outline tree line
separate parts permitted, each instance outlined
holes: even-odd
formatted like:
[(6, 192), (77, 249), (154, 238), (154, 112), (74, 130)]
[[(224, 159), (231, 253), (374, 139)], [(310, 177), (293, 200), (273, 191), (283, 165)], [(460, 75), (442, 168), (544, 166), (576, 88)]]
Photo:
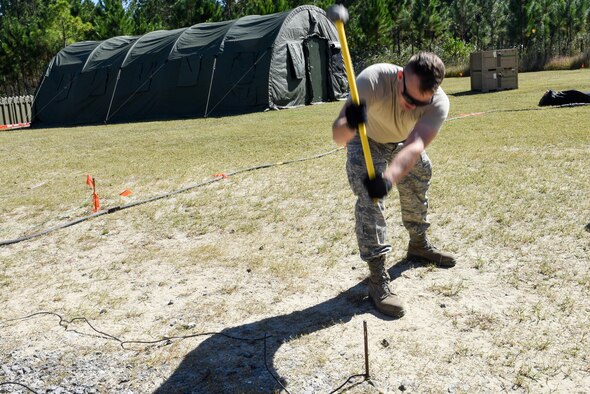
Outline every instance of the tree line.
[[(359, 69), (374, 61), (405, 62), (416, 50), (429, 50), (437, 52), (448, 66), (466, 66), (469, 56), (472, 51), (518, 47), (521, 58), (521, 69), (540, 69), (550, 58), (590, 53), (590, 0), (340, 0), (349, 10), (350, 20), (346, 26), (347, 36), (353, 58)], [(32, 94), (49, 61), (60, 49), (74, 42), (89, 40), (102, 40), (121, 35), (141, 35), (154, 30), (186, 27), (199, 23), (236, 19), (243, 16), (255, 14), (262, 15), (289, 10), (303, 4), (313, 4), (325, 10), (334, 0), (305, 1), (289, 0), (28, 0), (0, 0), (0, 96)]]

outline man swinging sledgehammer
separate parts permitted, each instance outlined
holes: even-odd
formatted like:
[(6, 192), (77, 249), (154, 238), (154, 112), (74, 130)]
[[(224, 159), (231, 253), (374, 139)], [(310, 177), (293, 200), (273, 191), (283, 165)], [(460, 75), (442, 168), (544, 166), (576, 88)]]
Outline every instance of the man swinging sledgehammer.
[[(389, 288), (390, 277), (385, 266), (386, 255), (393, 249), (387, 240), (387, 228), (384, 211), (384, 199), (395, 184), (399, 193), (403, 224), (409, 233), (407, 260), (432, 263), (439, 267), (449, 268), (455, 266), (455, 257), (439, 250), (431, 244), (426, 235), (429, 224), (427, 217), (428, 199), (427, 195), (432, 173), (431, 162), (424, 150), (437, 135), (449, 112), (449, 100), (440, 85), (444, 77), (445, 67), (440, 58), (433, 53), (421, 52), (412, 57), (404, 67), (385, 63), (372, 65), (361, 72), (356, 80), (356, 88), (361, 101), (357, 104), (350, 97), (333, 123), (333, 139), (339, 145), (347, 145), (347, 158), (346, 169), (350, 186), (357, 197), (355, 209), (356, 232), (361, 259), (368, 263), (370, 273), (368, 285), (370, 296), (378, 310), (389, 316), (402, 317), (406, 312), (400, 299)], [(374, 167), (374, 176), (369, 175), (362, 147), (362, 136), (355, 132), (359, 125), (364, 125)], [(338, 18), (341, 13), (331, 11), (331, 19)]]

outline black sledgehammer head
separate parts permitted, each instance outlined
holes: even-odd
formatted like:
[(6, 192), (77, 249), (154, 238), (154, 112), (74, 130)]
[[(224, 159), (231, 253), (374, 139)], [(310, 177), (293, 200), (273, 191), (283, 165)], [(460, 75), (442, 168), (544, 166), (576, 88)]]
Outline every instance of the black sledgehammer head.
[(341, 4), (334, 4), (327, 9), (327, 15), (330, 20), (334, 23), (337, 21), (342, 21), (345, 25), (349, 19), (349, 15), (347, 10), (345, 6)]

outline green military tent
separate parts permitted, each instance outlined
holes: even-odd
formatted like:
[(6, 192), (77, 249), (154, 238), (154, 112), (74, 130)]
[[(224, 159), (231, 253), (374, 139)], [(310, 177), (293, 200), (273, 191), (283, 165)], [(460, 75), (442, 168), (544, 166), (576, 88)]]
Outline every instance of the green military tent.
[(305, 4), (290, 11), (263, 16), (247, 16), (231, 21), (198, 24), (191, 27), (168, 31), (154, 31), (141, 36), (120, 36), (103, 41), (79, 42), (64, 48), (50, 62), (36, 92), (33, 108), (32, 126), (57, 126), (85, 124), (128, 122), (157, 119), (218, 116), (297, 106), (340, 99), (346, 95), (348, 87), (336, 30), (322, 9)]

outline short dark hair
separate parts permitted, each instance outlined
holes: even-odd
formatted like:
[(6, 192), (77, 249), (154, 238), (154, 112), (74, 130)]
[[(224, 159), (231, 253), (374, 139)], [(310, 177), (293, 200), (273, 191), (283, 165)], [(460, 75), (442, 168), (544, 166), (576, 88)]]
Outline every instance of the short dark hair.
[(442, 82), (445, 74), (445, 67), (443, 62), (436, 54), (429, 52), (420, 52), (411, 57), (409, 61), (404, 68), (404, 71), (408, 71), (413, 74), (418, 76), (420, 80), (420, 84), (419, 88), (422, 93), (431, 92), (435, 92)]

